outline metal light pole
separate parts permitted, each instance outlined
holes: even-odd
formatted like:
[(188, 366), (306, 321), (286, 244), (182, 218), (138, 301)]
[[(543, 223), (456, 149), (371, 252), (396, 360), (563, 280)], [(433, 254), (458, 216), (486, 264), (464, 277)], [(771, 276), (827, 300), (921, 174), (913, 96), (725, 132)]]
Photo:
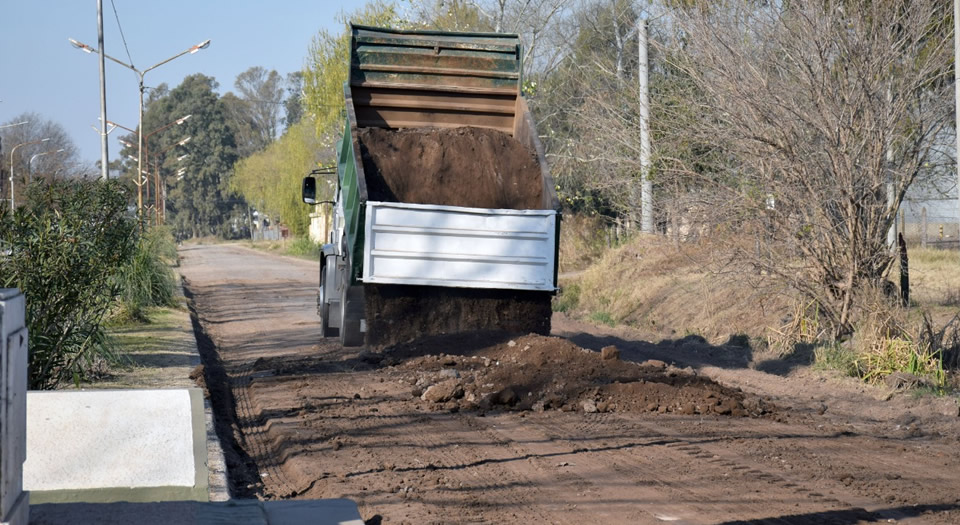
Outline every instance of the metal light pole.
[(960, 62), (960, 0), (954, 0), (954, 40), (955, 60), (954, 64), (955, 74), (955, 110), (956, 116), (955, 129), (957, 144), (957, 164), (956, 168), (957, 172), (958, 240), (960, 243), (960, 73), (957, 66)]
[[(193, 116), (189, 114), (144, 135), (138, 131), (108, 120), (106, 124), (123, 129), (138, 136), (138, 158), (136, 159), (138, 163), (138, 170), (140, 174), (135, 182), (138, 188), (138, 213), (142, 213), (142, 203), (143, 199), (142, 192), (142, 186), (150, 181), (142, 177), (145, 171), (140, 169), (143, 157), (147, 157), (149, 162), (149, 138), (175, 125), (181, 125)], [(133, 147), (125, 142), (121, 141), (129, 147)], [(142, 131), (142, 122), (140, 128)]]
[(649, 99), (648, 76), (647, 31), (646, 20), (637, 19), (638, 47), (638, 74), (640, 137), (641, 196), (641, 232), (646, 233), (653, 233), (653, 202), (652, 182), (650, 178), (650, 156), (651, 150), (649, 124)]
[[(193, 54), (208, 47), (212, 43), (210, 39), (204, 41), (191, 47), (186, 50), (153, 65), (141, 71), (131, 64), (128, 64), (101, 52), (97, 49), (77, 41), (69, 37), (70, 44), (88, 53), (93, 53), (101, 55), (101, 59), (106, 58), (135, 72), (139, 78), (139, 122), (138, 127), (142, 130), (143, 120), (143, 101), (145, 88), (144, 83), (144, 77), (146, 73), (158, 67), (184, 55), (189, 54)], [(139, 140), (138, 151), (138, 174), (142, 174), (143, 154), (143, 135), (138, 133)], [(143, 181), (138, 180), (138, 214), (142, 213), (142, 205), (143, 201), (142, 188)], [(139, 180), (143, 175), (138, 175)]]
[(33, 178), (32, 175), (32, 162), (38, 157), (50, 154), (60, 153), (65, 151), (63, 148), (55, 150), (50, 150), (33, 155), (28, 162), (28, 171), (27, 184), (31, 183)]
[(13, 155), (17, 148), (26, 145), (43, 143), (49, 141), (51, 138), (45, 138), (40, 140), (21, 143), (16, 145), (11, 149), (10, 160), (10, 174), (9, 178), (10, 186), (10, 205), (12, 211), (15, 207), (14, 180), (14, 170)]
[[(156, 224), (159, 225), (161, 220), (161, 191), (160, 168), (160, 159), (163, 154), (171, 149), (188, 144), (193, 137), (189, 136), (158, 152), (153, 156), (155, 169), (154, 176), (154, 190), (155, 208)], [(189, 154), (178, 157), (178, 161), (184, 158)]]
[[(24, 121), (5, 125), (0, 125), (0, 129), (5, 129), (27, 124), (30, 121)], [(3, 149), (2, 148), (2, 136), (0, 136), (0, 156), (2, 156)], [(2, 177), (2, 169), (0, 169), (0, 177)]]
[[(107, 117), (106, 104), (106, 88), (104, 55), (102, 53), (99, 58), (99, 66), (101, 117), (101, 122), (106, 122)], [(109, 177), (108, 167), (108, 139), (104, 124), (100, 130), (101, 138), (101, 177), (105, 182)], [(102, 9), (102, 0), (97, 0), (98, 38), (98, 45), (100, 49), (105, 49), (104, 44), (103, 22)]]

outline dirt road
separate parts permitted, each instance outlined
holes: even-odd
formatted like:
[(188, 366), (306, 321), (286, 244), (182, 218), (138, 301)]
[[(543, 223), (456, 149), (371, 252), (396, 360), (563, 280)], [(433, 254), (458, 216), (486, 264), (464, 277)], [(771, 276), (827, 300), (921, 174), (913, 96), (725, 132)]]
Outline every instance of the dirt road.
[[(235, 497), (277, 498), (354, 498), (369, 523), (801, 523), (960, 523), (960, 419), (953, 399), (918, 399), (900, 394), (883, 401), (882, 391), (777, 362), (757, 363), (747, 347), (709, 345), (694, 338), (651, 344), (627, 329), (602, 329), (555, 317), (553, 333), (567, 339), (533, 336), (438, 339), (385, 352), (345, 350), (332, 340), (321, 340), (315, 309), (316, 264), (267, 255), (232, 246), (188, 246), (181, 249), (182, 267), (197, 318), (207, 386), (213, 398)], [(620, 359), (601, 360), (599, 349), (612, 344), (620, 350)], [(583, 376), (597, 385), (589, 389), (576, 381)]]

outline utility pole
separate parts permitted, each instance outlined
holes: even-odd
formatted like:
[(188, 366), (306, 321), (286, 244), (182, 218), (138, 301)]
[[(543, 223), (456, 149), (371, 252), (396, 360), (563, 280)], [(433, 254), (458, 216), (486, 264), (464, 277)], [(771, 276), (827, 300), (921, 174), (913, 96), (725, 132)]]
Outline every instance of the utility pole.
[[(101, 177), (105, 182), (108, 178), (108, 137), (106, 129), (107, 123), (106, 98), (105, 65), (105, 60), (104, 53), (100, 52), (99, 57), (100, 91), (101, 113)], [(98, 48), (104, 51), (103, 17), (102, 10), (102, 0), (97, 0), (98, 42)]]
[[(960, 72), (957, 71), (957, 65), (960, 64), (960, 0), (954, 0), (954, 26), (955, 74), (955, 110), (956, 115), (955, 130), (957, 145), (957, 154), (960, 155), (960, 82)], [(957, 160), (957, 191), (958, 231), (958, 242), (960, 242), (960, 156), (954, 156)]]
[(649, 98), (648, 75), (647, 36), (647, 21), (639, 17), (637, 21), (638, 45), (638, 78), (640, 130), (641, 197), (641, 232), (646, 233), (653, 233), (653, 209), (652, 182), (650, 178), (650, 156), (651, 152), (649, 124)]

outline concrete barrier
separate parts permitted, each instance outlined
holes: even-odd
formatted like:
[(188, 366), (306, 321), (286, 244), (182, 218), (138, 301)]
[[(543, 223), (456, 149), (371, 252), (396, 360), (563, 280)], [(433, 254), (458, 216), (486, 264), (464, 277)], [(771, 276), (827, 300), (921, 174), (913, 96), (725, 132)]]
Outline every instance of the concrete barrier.
[(208, 501), (208, 476), (202, 390), (192, 389), (68, 391), (29, 392), (27, 399), (27, 460), (24, 466), (24, 488), (32, 492), (32, 503), (91, 502), (146, 502), (183, 500)]
[(22, 479), (22, 468), (26, 454), (26, 400), (28, 353), (28, 335), (26, 327), (25, 298), (17, 289), (0, 289), (0, 521), (5, 525), (27, 525), (29, 518), (29, 493), (23, 490)]

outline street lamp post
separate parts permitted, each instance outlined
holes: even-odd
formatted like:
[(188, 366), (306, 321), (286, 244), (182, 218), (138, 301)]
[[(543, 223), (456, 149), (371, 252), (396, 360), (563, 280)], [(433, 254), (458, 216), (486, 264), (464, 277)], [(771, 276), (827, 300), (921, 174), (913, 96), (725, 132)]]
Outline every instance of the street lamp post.
[[(175, 125), (181, 125), (192, 117), (192, 114), (188, 114), (169, 123), (145, 135), (139, 132), (111, 121), (106, 121), (108, 125), (118, 127), (138, 136), (138, 158), (136, 159), (138, 163), (138, 170), (140, 174), (135, 182), (138, 188), (138, 213), (142, 213), (142, 186), (150, 181), (143, 178), (144, 170), (140, 169), (143, 156), (148, 158), (149, 165), (149, 138)], [(132, 146), (124, 141), (120, 141), (125, 145)], [(143, 150), (143, 155), (139, 154)]]
[[(30, 122), (28, 121), (23, 121), (4, 125), (0, 125), (0, 129), (5, 129), (27, 124)], [(2, 136), (0, 136), (0, 156), (2, 156)], [(0, 169), (0, 177), (2, 177), (2, 169)]]
[[(143, 101), (145, 88), (144, 83), (144, 77), (146, 73), (158, 67), (186, 54), (193, 54), (208, 47), (212, 40), (208, 39), (156, 64), (141, 71), (132, 65), (121, 61), (108, 55), (104, 52), (101, 57), (109, 59), (114, 62), (135, 72), (139, 78), (139, 128), (142, 129), (143, 121)], [(101, 54), (97, 49), (70, 38), (68, 39), (73, 46), (88, 53)], [(143, 155), (143, 145), (144, 139), (142, 133), (138, 133), (139, 140), (138, 151), (138, 174), (142, 173)], [(142, 213), (142, 205), (143, 201), (142, 190), (142, 182), (138, 185), (138, 213)]]
[(16, 145), (11, 149), (10, 160), (10, 174), (9, 178), (10, 186), (10, 205), (12, 211), (15, 207), (14, 180), (14, 170), (13, 155), (17, 148), (26, 145), (37, 144), (49, 141), (51, 138), (44, 138), (39, 140), (22, 143)]
[[(154, 190), (156, 225), (161, 224), (161, 191), (160, 168), (160, 159), (164, 153), (176, 147), (185, 145), (193, 138), (189, 136), (158, 152), (154, 156), (154, 167), (155, 165), (154, 180), (155, 185)], [(188, 156), (188, 154), (178, 157), (178, 161)], [(163, 206), (165, 209), (165, 201)]]
[(27, 184), (31, 183), (33, 178), (32, 175), (32, 162), (38, 157), (50, 154), (60, 153), (65, 151), (63, 148), (55, 150), (50, 150), (33, 155), (30, 159), (28, 163), (28, 173)]

